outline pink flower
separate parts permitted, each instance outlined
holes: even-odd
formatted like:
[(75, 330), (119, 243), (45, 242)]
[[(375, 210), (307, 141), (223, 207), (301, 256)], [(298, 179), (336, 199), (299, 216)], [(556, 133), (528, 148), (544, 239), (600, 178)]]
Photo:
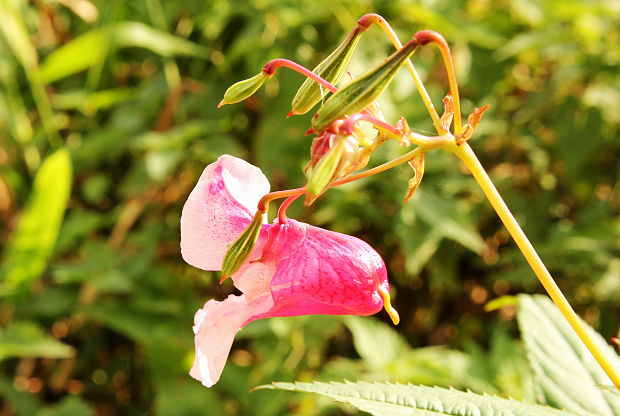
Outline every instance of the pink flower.
[[(318, 314), (370, 315), (380, 311), (388, 292), (386, 268), (380, 256), (366, 243), (354, 237), (329, 231), (292, 220), (283, 223), (263, 224), (257, 243), (248, 260), (231, 278), (243, 295), (230, 295), (223, 301), (210, 300), (196, 313), (194, 327), (196, 356), (190, 375), (209, 387), (219, 380), (236, 333), (249, 322), (263, 318)], [(183, 257), (188, 263), (205, 270), (218, 271), (229, 246), (244, 230), (250, 222), (261, 197), (269, 192), (269, 182), (259, 169), (242, 160), (225, 154), (205, 169), (184, 207), (181, 220), (181, 249)]]

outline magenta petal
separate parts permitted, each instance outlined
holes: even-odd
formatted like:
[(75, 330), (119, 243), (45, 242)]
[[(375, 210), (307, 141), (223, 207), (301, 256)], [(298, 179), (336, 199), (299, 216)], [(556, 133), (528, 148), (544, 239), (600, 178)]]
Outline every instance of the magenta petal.
[(368, 244), (357, 238), (311, 226), (290, 219), (286, 224), (279, 226), (278, 245), (283, 249), (277, 254), (279, 258), (276, 264), (276, 272), (271, 282), (271, 291), (274, 301), (274, 308), (262, 317), (275, 316), (289, 316), (313, 314), (343, 314), (366, 315), (377, 313), (384, 303), (376, 290), (382, 286), (387, 288), (387, 272), (381, 257)]
[[(264, 224), (254, 250), (246, 263), (231, 277), (236, 287), (244, 293), (240, 296), (231, 295), (224, 301), (209, 300), (196, 314), (194, 327), (196, 355), (190, 374), (209, 387), (218, 381), (230, 351), (235, 334), (245, 325), (254, 320), (268, 317), (316, 314), (339, 314), (368, 315), (378, 312), (384, 304), (378, 289), (388, 290), (387, 273), (381, 257), (368, 244), (354, 237), (325, 230), (292, 220), (282, 224)], [(233, 156), (223, 156), (206, 168), (184, 207), (181, 222), (181, 248), (184, 259), (192, 265), (207, 270), (220, 270), (222, 261), (229, 246), (243, 231), (250, 222), (260, 198), (269, 191), (269, 184), (259, 169)]]
[(262, 196), (269, 192), (269, 184), (266, 178), (258, 168), (240, 159), (224, 154), (215, 162), (206, 167), (184, 206), (181, 219), (181, 250), (183, 258), (191, 265), (206, 270), (220, 270), (223, 259), (228, 247), (243, 231), (250, 221)]

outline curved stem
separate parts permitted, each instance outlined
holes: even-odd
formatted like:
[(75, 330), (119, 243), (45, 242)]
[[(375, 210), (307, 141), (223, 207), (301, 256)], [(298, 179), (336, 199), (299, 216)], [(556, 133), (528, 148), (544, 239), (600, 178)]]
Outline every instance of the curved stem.
[(392, 138), (399, 140), (406, 139), (415, 144), (430, 149), (440, 147), (453, 140), (453, 136), (450, 134), (443, 134), (445, 135), (431, 137), (422, 135), (411, 131), (407, 128), (408, 131), (402, 131), (396, 127), (384, 121), (365, 113), (356, 113), (346, 119), (339, 127), (340, 131), (346, 134), (351, 134), (355, 125), (360, 121), (366, 121), (372, 124), (378, 129), (386, 133)]
[[(412, 62), (411, 59), (407, 59), (406, 65), (416, 87), (429, 114), (438, 133), (443, 133), (443, 129), (441, 126), (440, 118), (423, 83)], [(371, 23), (375, 23), (385, 32), (396, 49), (401, 49), (403, 45), (394, 31), (387, 21), (382, 16), (372, 13), (362, 16), (358, 22), (359, 25), (368, 25)]]
[(448, 148), (459, 157), (468, 167), (498, 215), (506, 227), (537, 277), (553, 301), (576, 333), (617, 388), (620, 389), (620, 378), (617, 371), (605, 355), (592, 340), (583, 325), (565, 297), (512, 214), (469, 145), (465, 143), (459, 146), (454, 144)]
[(428, 30), (424, 30), (416, 33), (414, 36), (422, 45), (429, 43), (434, 43), (439, 49), (442, 56), (447, 73), (450, 87), (450, 91), (453, 99), (454, 109), (454, 135), (456, 136), (462, 134), (462, 127), (459, 92), (457, 80), (453, 61), (448, 43), (442, 35), (436, 32)]
[[(341, 178), (333, 182), (330, 187), (334, 187), (348, 183), (374, 175), (406, 162), (418, 154), (426, 152), (425, 148), (419, 147), (395, 159), (378, 166), (356, 174)], [(257, 210), (266, 211), (270, 202), (277, 199), (286, 198), (292, 199), (289, 201), (285, 201), (283, 204), (289, 203), (284, 207), (287, 208), (294, 199), (306, 193), (306, 188), (304, 187), (292, 189), (272, 192), (264, 195), (257, 204)]]
[(264, 65), (262, 70), (264, 74), (270, 77), (274, 74), (276, 69), (280, 67), (285, 67), (293, 70), (313, 80), (322, 85), (328, 89), (332, 92), (335, 92), (339, 89), (327, 81), (306, 68), (292, 61), (285, 59), (279, 58), (270, 61)]
[(305, 187), (304, 187), (287, 190), (277, 191), (266, 194), (260, 199), (257, 205), (257, 210), (262, 211), (267, 211), (270, 202), (276, 199), (286, 198), (294, 196), (298, 196), (303, 194), (307, 191)]
[(348, 183), (371, 176), (407, 162), (418, 154), (426, 152), (426, 150), (422, 147), (417, 147), (417, 148), (397, 158), (383, 164), (359, 173), (342, 178), (337, 180), (332, 183), (331, 187), (342, 185)]
[(280, 206), (278, 210), (278, 220), (280, 224), (285, 224), (288, 220), (286, 213), (287, 208), (301, 195), (292, 195), (294, 196), (289, 196)]

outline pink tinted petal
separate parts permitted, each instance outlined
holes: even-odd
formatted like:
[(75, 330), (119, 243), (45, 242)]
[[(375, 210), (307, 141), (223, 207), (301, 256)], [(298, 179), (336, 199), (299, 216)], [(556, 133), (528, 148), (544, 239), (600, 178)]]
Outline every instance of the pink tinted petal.
[(210, 387), (218, 381), (224, 367), (232, 345), (234, 337), (239, 330), (248, 323), (273, 308), (273, 301), (269, 287), (270, 281), (276, 266), (262, 263), (246, 263), (233, 277), (236, 285), (246, 293), (240, 296), (231, 295), (224, 301), (209, 300), (196, 314), (194, 327), (195, 339), (195, 360), (189, 375), (202, 382), (205, 386)]
[(210, 300), (196, 313), (194, 329), (195, 335), (195, 348), (196, 352), (194, 364), (189, 372), (192, 377), (202, 382), (206, 387), (210, 387), (218, 381), (225, 365), (235, 335), (248, 319), (257, 314), (269, 309), (271, 304), (271, 299), (267, 297), (249, 300), (244, 295), (238, 296), (230, 295), (227, 299), (221, 302)]
[(269, 192), (269, 182), (259, 169), (240, 159), (224, 154), (215, 162), (206, 167), (184, 206), (181, 219), (181, 250), (183, 258), (191, 265), (206, 270), (220, 270), (223, 259), (228, 247), (243, 231), (250, 221), (262, 196)]
[[(276, 272), (271, 283), (271, 291), (275, 303), (274, 308), (262, 317), (275, 316), (289, 316), (313, 314), (344, 314), (367, 315), (375, 313), (381, 309), (383, 302), (376, 289), (381, 286), (387, 287), (387, 273), (383, 261), (376, 251), (363, 241), (351, 236), (329, 231), (291, 220), (287, 224), (280, 226), (279, 240), (286, 242), (292, 249), (288, 252), (282, 252), (276, 267)], [(303, 241), (297, 240), (303, 234)]]
[[(257, 245), (253, 251), (249, 261), (247, 262), (231, 277), (235, 285), (248, 299), (252, 299), (267, 296), (271, 298), (271, 292), (270, 287), (272, 278), (275, 272), (275, 264), (271, 262), (256, 261), (252, 260), (258, 258), (259, 254), (263, 252), (263, 247), (266, 237), (260, 238)], [(265, 228), (269, 226), (264, 226), (263, 232), (266, 234)]]

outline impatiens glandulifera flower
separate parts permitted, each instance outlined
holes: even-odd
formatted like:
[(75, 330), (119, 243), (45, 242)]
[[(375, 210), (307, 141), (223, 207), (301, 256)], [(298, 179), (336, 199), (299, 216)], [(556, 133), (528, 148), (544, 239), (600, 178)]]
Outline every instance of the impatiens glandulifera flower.
[[(256, 319), (314, 314), (368, 315), (376, 313), (384, 306), (394, 321), (398, 323), (398, 315), (389, 302), (389, 288), (385, 266), (380, 256), (366, 243), (354, 237), (326, 230), (293, 220), (284, 223), (262, 224), (255, 244), (248, 258), (231, 277), (241, 295), (231, 295), (223, 301), (210, 300), (196, 313), (194, 326), (196, 355), (190, 375), (209, 387), (217, 382), (223, 369), (235, 335), (243, 326)], [(206, 168), (184, 206), (181, 221), (181, 249), (183, 257), (187, 262), (201, 269), (215, 271), (220, 270), (227, 251), (252, 222), (259, 199), (269, 192), (269, 183), (259, 169), (240, 159), (225, 155)]]

